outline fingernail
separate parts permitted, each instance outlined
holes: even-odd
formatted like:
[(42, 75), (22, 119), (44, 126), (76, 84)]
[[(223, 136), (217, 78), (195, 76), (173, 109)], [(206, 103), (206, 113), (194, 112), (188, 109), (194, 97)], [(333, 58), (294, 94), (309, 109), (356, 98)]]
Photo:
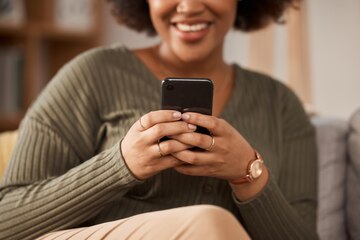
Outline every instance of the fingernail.
[(174, 112), (173, 114), (173, 118), (177, 119), (181, 118), (181, 113), (179, 112)]
[(197, 127), (196, 126), (192, 124), (188, 124), (188, 128), (191, 130), (196, 130)]
[(190, 115), (185, 113), (183, 115), (182, 113), (182, 118), (183, 120), (187, 120), (190, 119)]

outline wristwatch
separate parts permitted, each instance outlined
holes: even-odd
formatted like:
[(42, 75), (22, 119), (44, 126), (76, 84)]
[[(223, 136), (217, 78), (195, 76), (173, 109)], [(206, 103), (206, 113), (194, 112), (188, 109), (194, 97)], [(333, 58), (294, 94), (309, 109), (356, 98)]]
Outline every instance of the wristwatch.
[(247, 167), (247, 174), (244, 176), (243, 177), (231, 180), (230, 181), (231, 184), (239, 185), (240, 184), (253, 182), (254, 181), (260, 177), (263, 171), (264, 163), (264, 162), (260, 154), (255, 150), (255, 159), (250, 160)]

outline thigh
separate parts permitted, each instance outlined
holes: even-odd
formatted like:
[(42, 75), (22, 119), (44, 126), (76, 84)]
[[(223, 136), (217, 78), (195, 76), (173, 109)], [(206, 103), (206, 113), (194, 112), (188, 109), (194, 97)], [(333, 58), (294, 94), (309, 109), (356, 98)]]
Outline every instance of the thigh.
[(160, 239), (206, 239), (210, 240), (225, 239), (229, 240), (250, 239), (246, 232), (233, 215), (222, 208), (206, 205), (184, 207), (167, 210), (153, 212), (136, 215), (128, 218), (101, 224), (89, 227), (66, 230), (50, 233), (39, 239), (44, 240), (63, 240), (67, 239), (74, 240), (93, 240), (104, 239), (108, 240), (131, 239), (142, 239), (147, 240)]

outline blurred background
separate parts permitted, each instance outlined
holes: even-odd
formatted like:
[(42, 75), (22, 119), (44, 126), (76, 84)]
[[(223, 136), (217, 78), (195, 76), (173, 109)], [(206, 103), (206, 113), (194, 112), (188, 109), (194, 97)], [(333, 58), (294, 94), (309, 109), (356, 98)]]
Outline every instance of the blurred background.
[[(271, 75), (290, 86), (299, 96), (310, 113), (347, 120), (360, 105), (360, 27), (360, 0), (304, 0), (300, 10), (291, 9), (285, 15), (286, 25), (272, 25), (263, 30), (252, 33), (231, 32), (226, 38), (225, 56), (227, 61)], [(109, 7), (104, 0), (0, 0), (0, 132), (16, 129), (26, 110), (44, 87), (61, 67), (73, 57), (86, 50), (97, 46), (121, 43), (131, 48), (144, 47), (158, 42), (158, 38), (150, 38), (143, 34), (137, 33), (117, 24), (110, 14)]]

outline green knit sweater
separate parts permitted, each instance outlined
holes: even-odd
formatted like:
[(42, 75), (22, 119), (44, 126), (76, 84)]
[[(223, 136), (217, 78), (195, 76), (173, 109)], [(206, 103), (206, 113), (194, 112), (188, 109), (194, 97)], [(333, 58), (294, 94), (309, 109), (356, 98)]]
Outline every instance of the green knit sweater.
[(284, 85), (266, 76), (243, 69), (236, 65), (236, 86), (221, 116), (239, 131), (261, 154), (271, 172), (269, 183), (257, 197), (247, 202), (239, 202), (233, 197), (231, 189), (226, 181), (217, 178), (187, 176), (170, 169), (142, 182), (134, 178), (125, 164), (119, 149), (119, 143), (133, 123), (141, 116), (150, 111), (160, 109), (160, 82), (132, 52), (122, 46), (110, 46), (88, 51), (64, 66), (48, 85), (29, 110), (20, 127), (19, 138), (0, 188), (0, 239), (30, 239), (55, 230), (86, 226), (126, 217), (141, 213), (190, 205), (209, 204), (220, 206), (232, 212), (244, 226), (253, 239), (316, 239), (316, 227), (317, 163), (314, 130), (296, 96)]

